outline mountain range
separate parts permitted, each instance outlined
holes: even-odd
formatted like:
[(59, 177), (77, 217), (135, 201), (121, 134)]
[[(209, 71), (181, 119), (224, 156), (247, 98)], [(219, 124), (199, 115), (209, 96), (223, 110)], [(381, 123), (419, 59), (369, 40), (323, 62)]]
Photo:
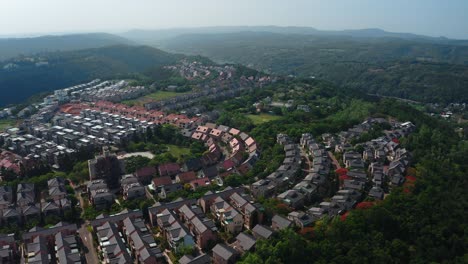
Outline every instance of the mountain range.
[(21, 55), (28, 55), (43, 52), (65, 51), (104, 47), (114, 45), (136, 45), (140, 44), (156, 46), (160, 46), (162, 42), (184, 35), (197, 34), (208, 34), (213, 35), (231, 33), (271, 33), (291, 35), (299, 35), (327, 37), (349, 37), (357, 39), (380, 39), (384, 38), (389, 39), (412, 40), (422, 42), (429, 42), (442, 44), (461, 45), (468, 45), (468, 41), (462, 40), (455, 40), (442, 37), (433, 37), (408, 33), (398, 33), (390, 32), (375, 28), (368, 29), (348, 30), (335, 31), (325, 30), (320, 30), (310, 27), (289, 27), (267, 26), (220, 26), (218, 27), (178, 28), (170, 29), (148, 30), (132, 30), (118, 34), (97, 33), (59, 35), (49, 35), (37, 37), (17, 38), (4, 38), (0, 37), (0, 61), (15, 57)]
[(283, 34), (295, 34), (321, 36), (344, 36), (358, 38), (386, 38), (413, 39), (423, 41), (451, 42), (455, 43), (460, 42), (467, 44), (463, 41), (457, 40), (453, 40), (443, 37), (433, 37), (409, 33), (395, 33), (376, 28), (348, 30), (338, 30), (334, 31), (328, 30), (319, 30), (312, 27), (290, 27), (268, 26), (220, 26), (216, 27), (181, 28), (170, 29), (148, 30), (133, 30), (119, 34), (120, 36), (139, 42), (143, 42), (146, 44), (150, 44), (165, 39), (167, 39), (186, 34), (221, 34), (228, 33), (251, 32), (265, 32)]
[(141, 73), (150, 68), (170, 64), (184, 56), (171, 53), (204, 56), (217, 62), (240, 64), (273, 74), (311, 77), (328, 80), (346, 88), (356, 89), (368, 93), (393, 96), (427, 102), (453, 102), (468, 101), (468, 41), (426, 36), (407, 33), (393, 33), (378, 29), (323, 31), (308, 27), (241, 26), (237, 27), (215, 27), (148, 30), (134, 30), (115, 35), (103, 33), (0, 39), (0, 90), (4, 93), (0, 100), (0, 105), (20, 102), (33, 94), (65, 87), (95, 78), (110, 78), (124, 74)]

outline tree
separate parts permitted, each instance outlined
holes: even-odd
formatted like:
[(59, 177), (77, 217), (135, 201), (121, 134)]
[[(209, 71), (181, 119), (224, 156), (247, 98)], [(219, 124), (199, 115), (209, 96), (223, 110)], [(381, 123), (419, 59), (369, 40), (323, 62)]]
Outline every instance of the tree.
[(133, 173), (137, 171), (139, 169), (148, 166), (148, 165), (151, 160), (151, 159), (140, 155), (136, 156), (132, 156), (125, 159), (125, 167), (126, 173)]
[(111, 190), (119, 187), (119, 179), (122, 171), (121, 170), (120, 162), (115, 155), (110, 155), (105, 157), (99, 157), (95, 165), (97, 178), (101, 178), (105, 180)]
[(230, 175), (226, 177), (224, 181), (225, 185), (233, 187), (238, 187), (245, 183), (247, 178), (241, 176), (237, 174), (233, 174), (235, 175)]

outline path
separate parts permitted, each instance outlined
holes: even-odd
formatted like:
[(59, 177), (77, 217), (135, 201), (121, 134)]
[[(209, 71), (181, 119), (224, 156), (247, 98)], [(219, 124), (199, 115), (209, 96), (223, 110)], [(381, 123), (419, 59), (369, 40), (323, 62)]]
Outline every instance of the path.
[(148, 186), (145, 186), (145, 190), (146, 198), (153, 201), (155, 205), (156, 201), (157, 202), (154, 198), (150, 191), (149, 192)]
[(136, 152), (128, 153), (121, 155), (118, 156), (118, 158), (127, 158), (131, 157), (140, 156), (145, 157), (150, 159), (154, 158), (155, 155), (148, 151), (146, 152)]
[(331, 151), (328, 151), (328, 155), (332, 161), (333, 164), (335, 168), (335, 170), (340, 169), (341, 167), (340, 163), (338, 161)]
[(165, 256), (166, 260), (169, 264), (173, 264), (173, 263), (170, 258), (168, 254), (167, 255), (167, 250), (164, 250), (163, 255)]
[(307, 169), (302, 169), (302, 171), (310, 173), (312, 169), (312, 163), (309, 157), (309, 155), (307, 155), (306, 151), (302, 148), (300, 148), (300, 155), (304, 158), (306, 159), (307, 165), (306, 163)]

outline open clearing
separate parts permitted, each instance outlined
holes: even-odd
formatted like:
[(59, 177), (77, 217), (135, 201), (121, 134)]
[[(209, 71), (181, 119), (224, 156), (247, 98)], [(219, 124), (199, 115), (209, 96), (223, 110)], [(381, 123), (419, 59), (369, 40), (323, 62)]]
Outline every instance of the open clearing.
[(268, 114), (263, 114), (255, 115), (249, 114), (251, 115), (246, 115), (248, 118), (252, 120), (255, 125), (257, 125), (268, 122), (276, 120), (281, 119), (281, 116), (272, 115)]
[(187, 94), (185, 93), (181, 93), (166, 91), (159, 91), (152, 93), (136, 99), (128, 100), (121, 102), (125, 104), (135, 105), (142, 104), (148, 102), (155, 101), (159, 101), (169, 99), (180, 95)]
[(167, 149), (168, 147), (168, 152), (172, 154), (174, 157), (179, 158), (185, 155), (185, 156), (190, 154), (191, 153), (189, 148), (173, 145), (166, 145)]
[(10, 127), (14, 127), (18, 121), (17, 120), (7, 119), (4, 119), (0, 120), (0, 131), (4, 131), (6, 129)]

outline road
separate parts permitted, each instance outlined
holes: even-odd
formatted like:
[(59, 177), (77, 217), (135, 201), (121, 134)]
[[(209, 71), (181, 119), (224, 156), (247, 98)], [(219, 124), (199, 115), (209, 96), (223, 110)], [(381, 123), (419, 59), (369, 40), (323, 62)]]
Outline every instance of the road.
[(88, 225), (84, 223), (78, 231), (79, 234), (82, 240), (83, 244), (87, 249), (85, 254), (86, 259), (88, 264), (100, 263), (97, 253), (96, 249), (93, 244), (93, 240), (92, 235), (88, 230), (86, 226)]
[[(80, 228), (78, 231), (80, 237), (83, 243), (83, 245), (86, 249), (84, 250), (87, 263), (89, 264), (100, 263), (97, 253), (97, 251), (95, 247), (94, 247), (92, 234), (88, 231), (87, 227), (89, 223), (87, 220)], [(78, 199), (80, 203), (80, 207), (84, 210), (84, 200), (81, 195), (81, 191), (76, 191), (76, 196)]]

